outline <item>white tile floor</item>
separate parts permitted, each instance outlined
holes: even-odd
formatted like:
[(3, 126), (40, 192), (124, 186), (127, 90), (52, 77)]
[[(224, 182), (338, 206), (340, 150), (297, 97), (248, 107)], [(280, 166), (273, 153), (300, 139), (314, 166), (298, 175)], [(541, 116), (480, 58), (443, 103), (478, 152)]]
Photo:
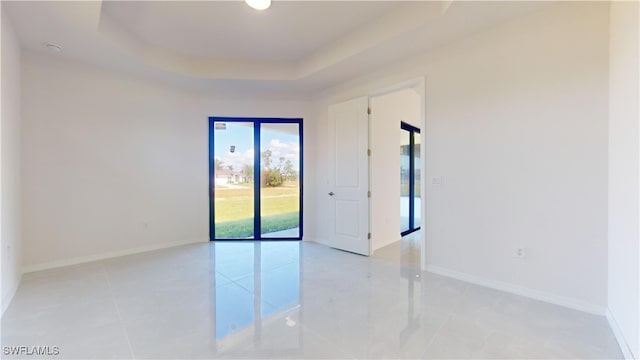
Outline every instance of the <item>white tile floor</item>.
[(198, 244), (25, 275), (13, 302), (2, 318), (2, 345), (59, 346), (61, 354), (50, 358), (428, 358), (619, 358), (620, 353), (611, 331), (603, 318), (418, 271), (413, 245), (394, 244), (368, 258), (309, 243), (289, 242)]

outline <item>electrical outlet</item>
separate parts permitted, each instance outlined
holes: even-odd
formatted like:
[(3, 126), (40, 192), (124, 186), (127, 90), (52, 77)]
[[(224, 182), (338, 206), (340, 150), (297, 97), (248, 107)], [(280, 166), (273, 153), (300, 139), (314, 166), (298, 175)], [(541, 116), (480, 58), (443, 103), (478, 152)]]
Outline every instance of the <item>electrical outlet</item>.
[(440, 186), (442, 182), (442, 177), (432, 177), (431, 180), (431, 185), (434, 186)]
[(145, 231), (148, 231), (149, 229), (149, 223), (147, 222), (145, 222), (143, 223)]
[(516, 248), (515, 249), (515, 256), (518, 258), (525, 258), (526, 252), (525, 254), (525, 249), (522, 247), (518, 247)]

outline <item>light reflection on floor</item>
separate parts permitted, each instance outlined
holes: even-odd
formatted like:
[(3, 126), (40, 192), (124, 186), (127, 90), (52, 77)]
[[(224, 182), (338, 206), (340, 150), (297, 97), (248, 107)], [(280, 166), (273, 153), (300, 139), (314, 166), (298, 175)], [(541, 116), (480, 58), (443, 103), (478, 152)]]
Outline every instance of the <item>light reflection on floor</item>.
[(464, 358), (621, 358), (620, 352), (604, 317), (583, 313), (419, 271), (419, 248), (414, 238), (379, 250), (372, 258), (356, 255), (313, 243), (291, 242), (221, 242), (191, 245), (41, 272), (26, 274), (13, 302), (2, 318), (2, 345), (60, 345), (60, 358)]

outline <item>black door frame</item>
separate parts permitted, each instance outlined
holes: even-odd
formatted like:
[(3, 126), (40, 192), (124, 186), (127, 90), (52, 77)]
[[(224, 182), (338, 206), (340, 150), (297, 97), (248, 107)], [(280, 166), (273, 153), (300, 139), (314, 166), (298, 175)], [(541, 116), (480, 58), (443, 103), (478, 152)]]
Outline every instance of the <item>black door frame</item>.
[[(250, 118), (228, 117), (209, 117), (209, 191), (210, 213), (210, 241), (252, 241), (256, 240), (261, 241), (298, 241), (302, 240), (303, 234), (303, 171), (304, 166), (303, 145), (303, 118)], [(215, 175), (214, 128), (215, 122), (249, 122), (254, 124), (254, 237), (250, 239), (228, 239), (215, 237)], [(299, 133), (300, 159), (299, 184), (299, 237), (266, 238), (262, 238), (261, 229), (261, 190), (260, 167), (261, 163), (260, 146), (261, 124), (266, 124), (269, 123), (298, 124)]]
[(401, 122), (401, 129), (409, 132), (410, 143), (409, 146), (409, 217), (409, 229), (401, 233), (401, 236), (405, 236), (419, 230), (422, 227), (415, 227), (415, 156), (415, 133), (420, 134), (420, 129), (405, 122)]

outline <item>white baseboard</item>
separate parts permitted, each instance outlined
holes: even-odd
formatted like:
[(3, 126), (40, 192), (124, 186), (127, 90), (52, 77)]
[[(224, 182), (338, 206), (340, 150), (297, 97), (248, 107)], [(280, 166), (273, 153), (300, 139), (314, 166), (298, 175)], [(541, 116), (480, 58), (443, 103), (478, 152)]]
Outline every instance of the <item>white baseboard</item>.
[(428, 264), (425, 271), (478, 285), (510, 293), (553, 304), (584, 312), (603, 316), (606, 315), (606, 308), (579, 300), (565, 297), (541, 291), (520, 286), (508, 283), (480, 277)]
[(372, 239), (371, 241), (372, 253), (373, 253), (378, 250), (395, 243), (402, 240), (402, 238), (401, 237), (394, 240), (384, 242), (380, 244), (376, 244), (376, 246), (373, 246), (374, 242), (375, 244), (375, 239)]
[(315, 239), (316, 241), (315, 237), (307, 235), (305, 235), (302, 237), (302, 241), (305, 242), (316, 242)]
[(1, 313), (0, 317), (3, 316), (6, 310), (9, 306), (12, 300), (16, 293), (22, 279), (22, 275), (21, 274), (18, 280), (11, 290), (5, 297), (1, 299)]
[(305, 236), (304, 239), (304, 241), (311, 242), (324, 245), (329, 246), (329, 244), (327, 240), (320, 237), (311, 237)]
[(606, 317), (609, 324), (616, 339), (625, 359), (629, 359), (634, 360), (635, 358), (630, 348), (630, 347), (626, 341), (623, 333), (610, 309), (606, 309)]
[(107, 259), (157, 250), (197, 243), (209, 242), (209, 239), (189, 239), (191, 240), (155, 244), (129, 249), (105, 253), (59, 260), (49, 262), (26, 266), (22, 269), (23, 274), (27, 273), (74, 265)]

